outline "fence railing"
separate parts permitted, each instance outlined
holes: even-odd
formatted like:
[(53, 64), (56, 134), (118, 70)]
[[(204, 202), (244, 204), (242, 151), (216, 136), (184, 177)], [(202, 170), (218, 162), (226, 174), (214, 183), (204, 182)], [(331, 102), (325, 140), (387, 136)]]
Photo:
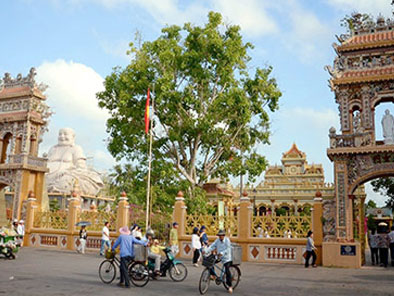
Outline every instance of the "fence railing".
[(204, 225), (206, 227), (206, 231), (207, 235), (216, 235), (219, 229), (224, 229), (229, 236), (238, 236), (238, 216), (225, 216), (193, 214), (186, 215), (185, 228), (185, 234), (190, 235), (192, 234), (195, 227), (199, 228)]
[(116, 231), (116, 212), (96, 211), (86, 211), (79, 213), (78, 222), (81, 221), (86, 221), (91, 223), (91, 225), (87, 227), (87, 230), (94, 231), (101, 231), (103, 227), (105, 222), (109, 222), (110, 223), (109, 230), (112, 231)]
[(51, 229), (67, 229), (68, 225), (68, 213), (65, 211), (59, 211), (55, 212), (47, 211), (37, 211), (34, 216), (33, 226), (34, 228)]
[(267, 215), (265, 216), (256, 216), (252, 217), (251, 230), (252, 237), (267, 238), (305, 238), (308, 232), (312, 227), (312, 216), (283, 216)]

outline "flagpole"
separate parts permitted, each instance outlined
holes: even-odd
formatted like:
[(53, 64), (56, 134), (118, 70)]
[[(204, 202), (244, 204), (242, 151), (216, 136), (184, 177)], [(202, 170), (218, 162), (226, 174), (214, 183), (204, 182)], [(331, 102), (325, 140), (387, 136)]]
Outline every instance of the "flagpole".
[[(152, 128), (153, 122), (154, 121), (149, 118), (150, 122), (150, 128), (149, 147), (149, 153), (148, 172), (147, 187), (146, 206), (146, 231), (147, 231), (149, 226), (150, 204), (150, 186), (151, 170), (152, 150), (152, 145), (153, 133)], [(152, 96), (152, 107), (154, 103), (154, 98)], [(153, 119), (153, 111), (152, 113), (152, 119)]]

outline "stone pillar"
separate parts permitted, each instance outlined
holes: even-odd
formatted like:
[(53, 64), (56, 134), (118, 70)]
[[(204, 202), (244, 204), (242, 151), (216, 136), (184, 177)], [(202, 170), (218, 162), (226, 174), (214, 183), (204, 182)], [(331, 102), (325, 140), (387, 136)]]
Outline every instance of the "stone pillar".
[(7, 226), (8, 222), (7, 217), (7, 209), (5, 195), (5, 190), (4, 188), (0, 190), (0, 227), (3, 226)]
[(67, 249), (71, 250), (75, 250), (74, 236), (78, 234), (78, 230), (77, 230), (75, 225), (78, 221), (79, 214), (81, 210), (81, 203), (80, 198), (76, 192), (73, 192), (70, 199), (69, 198), (68, 215), (68, 226), (67, 245)]
[(271, 199), (271, 215), (276, 215), (275, 206), (275, 199)]
[(173, 222), (177, 222), (179, 224), (178, 229), (178, 235), (180, 236), (184, 236), (186, 232), (185, 229), (186, 224), (185, 223), (187, 213), (186, 212), (187, 207), (186, 206), (184, 200), (184, 196), (182, 191), (179, 191), (175, 199), (176, 200), (175, 202), (173, 214)]
[(364, 197), (360, 197), (358, 207), (359, 205), (359, 231), (361, 251), (361, 264), (364, 265), (365, 265), (365, 252), (366, 244), (365, 225), (365, 210), (364, 212), (365, 195)]
[(123, 192), (122, 191), (121, 196), (119, 199), (117, 211), (117, 224), (116, 229), (117, 233), (119, 233), (119, 229), (124, 226), (128, 226), (129, 214), (129, 204), (127, 198), (127, 196), (125, 192)]
[(323, 232), (323, 227), (322, 223), (323, 211), (322, 195), (320, 191), (317, 191), (315, 195), (313, 208), (312, 215), (312, 221), (313, 237), (316, 249), (317, 259), (316, 264), (322, 265), (322, 254)]
[(29, 238), (31, 233), (34, 226), (34, 220), (35, 212), (38, 206), (37, 205), (36, 199), (33, 193), (31, 191), (28, 196), (27, 203), (26, 211), (25, 232), (24, 240), (23, 245), (25, 246), (29, 246), (30, 242)]
[(242, 250), (242, 261), (248, 261), (248, 246), (247, 241), (251, 236), (251, 229), (252, 215), (253, 207), (248, 196), (246, 192), (244, 192), (240, 200), (240, 207), (238, 221), (239, 225), (238, 226), (238, 236)]
[(299, 215), (298, 210), (298, 200), (296, 199), (294, 199), (294, 215), (297, 216)]

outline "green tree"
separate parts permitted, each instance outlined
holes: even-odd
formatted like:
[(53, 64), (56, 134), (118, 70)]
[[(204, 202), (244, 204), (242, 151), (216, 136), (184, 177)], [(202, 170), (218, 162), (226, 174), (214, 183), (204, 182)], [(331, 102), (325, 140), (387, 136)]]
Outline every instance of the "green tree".
[(373, 188), (374, 191), (379, 193), (382, 195), (387, 197), (386, 202), (386, 206), (392, 208), (394, 211), (394, 178), (392, 177), (386, 177), (384, 178), (379, 178), (372, 181), (371, 184)]
[(53, 198), (55, 199), (51, 199), (49, 203), (49, 205), (50, 211), (55, 212), (59, 210), (60, 208), (60, 206), (57, 198)]
[(97, 94), (100, 107), (108, 110), (111, 115), (107, 122), (107, 129), (109, 133), (108, 149), (112, 155), (118, 159), (125, 159), (139, 164), (138, 172), (145, 176), (147, 171), (148, 139), (144, 132), (144, 113), (147, 89), (150, 88), (155, 103), (153, 154), (154, 163), (152, 167), (158, 176), (169, 174), (166, 178), (178, 184), (185, 182), (190, 196), (194, 195), (196, 187), (200, 187), (211, 177), (219, 177), (227, 180), (231, 175), (248, 174), (251, 181), (262, 173), (266, 166), (266, 159), (256, 151), (257, 144), (269, 144), (269, 111), (274, 112), (278, 107), (278, 101), (281, 94), (274, 79), (270, 77), (272, 67), (251, 69), (248, 51), (254, 46), (243, 41), (239, 26), (225, 25), (219, 13), (210, 12), (207, 24), (202, 27), (186, 23), (182, 28), (178, 26), (168, 26), (162, 29), (162, 35), (156, 40), (138, 45), (131, 43), (129, 53), (132, 62), (124, 69), (117, 67), (105, 80), (105, 90)]
[(373, 209), (377, 208), (377, 205), (375, 201), (371, 200), (369, 200), (366, 205), (366, 209)]

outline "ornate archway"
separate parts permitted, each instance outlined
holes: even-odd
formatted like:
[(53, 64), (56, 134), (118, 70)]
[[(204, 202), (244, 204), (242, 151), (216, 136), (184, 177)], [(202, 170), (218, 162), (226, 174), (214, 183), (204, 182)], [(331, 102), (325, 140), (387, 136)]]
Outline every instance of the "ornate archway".
[[(354, 242), (354, 213), (355, 197), (354, 192), (358, 186), (370, 180), (380, 177), (394, 175), (394, 127), (392, 127), (391, 140), (386, 137), (384, 141), (377, 141), (375, 133), (377, 128), (381, 128), (380, 121), (375, 118), (375, 109), (381, 102), (389, 102), (394, 103), (394, 31), (392, 31), (392, 22), (379, 17), (375, 24), (366, 25), (358, 22), (352, 34), (339, 36), (340, 45), (334, 43), (334, 48), (337, 54), (333, 68), (327, 67), (332, 77), (329, 81), (331, 89), (335, 94), (336, 102), (339, 106), (341, 133), (337, 134), (335, 128), (331, 128), (329, 133), (330, 147), (327, 151), (327, 155), (334, 164), (336, 203), (336, 242)], [(358, 215), (363, 215), (363, 210), (359, 210)]]
[[(50, 114), (48, 106), (45, 103), (46, 97), (42, 94), (43, 88), (37, 85), (34, 78), (36, 74), (33, 67), (25, 78), (20, 73), (16, 78), (12, 78), (7, 72), (0, 81), (0, 187), (11, 186), (15, 192), (12, 204), (12, 219), (20, 219), (22, 209), (23, 201), (27, 199), (28, 193), (31, 190), (37, 198), (39, 205), (42, 201), (44, 182), (44, 175), (47, 170), (46, 159), (38, 157), (38, 143), (46, 129), (47, 118)], [(0, 210), (4, 210), (2, 206)]]

